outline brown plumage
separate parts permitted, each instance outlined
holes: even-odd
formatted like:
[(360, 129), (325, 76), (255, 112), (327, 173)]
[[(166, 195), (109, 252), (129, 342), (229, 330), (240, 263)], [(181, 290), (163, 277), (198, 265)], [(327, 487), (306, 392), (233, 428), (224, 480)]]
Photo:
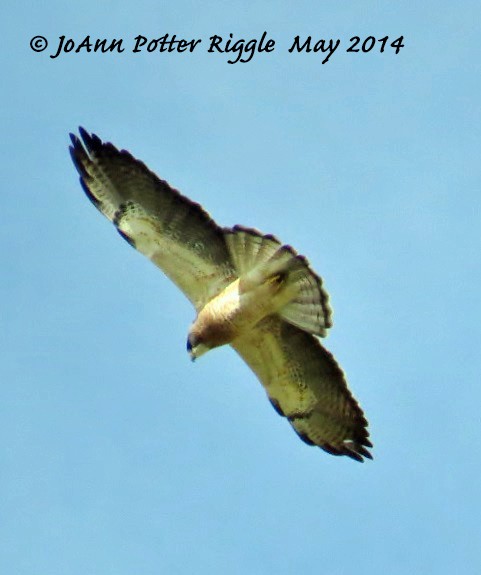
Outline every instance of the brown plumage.
[(72, 134), (71, 156), (80, 174), (81, 184), (90, 200), (116, 227), (123, 238), (149, 258), (185, 293), (197, 310), (197, 317), (189, 331), (187, 347), (193, 359), (218, 346), (230, 344), (258, 376), (277, 412), (287, 418), (302, 440), (335, 455), (346, 455), (359, 461), (372, 457), (367, 449), (372, 446), (363, 412), (349, 390), (342, 371), (332, 356), (319, 342), (318, 336), (325, 336), (332, 323), (328, 297), (320, 278), (310, 267), (306, 259), (289, 246), (283, 245), (273, 236), (240, 226), (220, 228), (200, 206), (179, 193), (124, 150), (120, 150), (79, 128), (82, 140)]

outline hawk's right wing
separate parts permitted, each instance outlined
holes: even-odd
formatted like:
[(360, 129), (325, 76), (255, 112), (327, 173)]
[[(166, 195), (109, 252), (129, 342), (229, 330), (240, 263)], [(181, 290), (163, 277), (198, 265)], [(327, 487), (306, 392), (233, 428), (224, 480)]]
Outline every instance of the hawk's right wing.
[(94, 205), (114, 224), (124, 239), (149, 258), (185, 293), (198, 310), (237, 277), (226, 245), (223, 231), (200, 206), (182, 195), (165, 181), (160, 179), (143, 164), (125, 150), (120, 151), (109, 143), (104, 143), (97, 137), (80, 128), (81, 141), (77, 136), (71, 135), (72, 145), (70, 149), (73, 161), (80, 175), (80, 180), (85, 192)]

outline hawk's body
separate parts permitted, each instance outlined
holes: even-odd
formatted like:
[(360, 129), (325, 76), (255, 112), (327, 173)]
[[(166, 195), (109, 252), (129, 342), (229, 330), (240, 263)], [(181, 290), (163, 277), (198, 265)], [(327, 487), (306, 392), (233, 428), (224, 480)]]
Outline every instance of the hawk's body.
[(171, 278), (193, 303), (198, 315), (189, 332), (188, 348), (193, 358), (221, 345), (230, 344), (258, 376), (277, 412), (286, 417), (303, 440), (336, 455), (347, 455), (360, 461), (371, 456), (366, 448), (372, 446), (368, 438), (367, 423), (362, 411), (348, 389), (343, 373), (330, 353), (323, 348), (316, 336), (324, 336), (331, 325), (331, 312), (321, 279), (313, 272), (305, 258), (273, 237), (245, 227), (220, 228), (200, 206), (180, 194), (125, 151), (121, 151), (80, 129), (82, 141), (72, 134), (71, 152), (86, 194), (101, 212), (114, 223), (121, 235), (132, 245), (149, 258)]

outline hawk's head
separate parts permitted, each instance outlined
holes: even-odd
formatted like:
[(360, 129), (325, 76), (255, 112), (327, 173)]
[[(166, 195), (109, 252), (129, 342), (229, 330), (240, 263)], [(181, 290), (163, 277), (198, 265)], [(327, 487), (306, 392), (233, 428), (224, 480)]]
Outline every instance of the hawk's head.
[(192, 332), (190, 332), (188, 336), (187, 343), (187, 350), (190, 355), (192, 361), (193, 361), (208, 351), (210, 348), (203, 342), (201, 337)]

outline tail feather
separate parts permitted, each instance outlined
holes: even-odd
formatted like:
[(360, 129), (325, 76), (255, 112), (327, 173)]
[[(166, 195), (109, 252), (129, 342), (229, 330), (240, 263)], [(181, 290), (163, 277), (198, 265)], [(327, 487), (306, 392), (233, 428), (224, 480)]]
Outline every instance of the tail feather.
[(239, 226), (226, 230), (226, 240), (233, 261), (244, 287), (255, 286), (280, 273), (286, 278), (283, 280), (285, 292), (290, 296), (288, 302), (277, 313), (288, 322), (307, 332), (322, 336), (326, 335), (326, 330), (332, 325), (331, 314), (327, 292), (323, 289), (321, 278), (314, 273), (305, 257), (299, 255), (291, 246), (282, 245), (273, 235), (263, 235), (256, 230)]
[(268, 261), (275, 253), (279, 248), (281, 244), (277, 239), (269, 235), (262, 235), (254, 230), (240, 226), (234, 226), (234, 228), (226, 230), (227, 234), (226, 238), (234, 264), (240, 276), (252, 270), (259, 264)]

